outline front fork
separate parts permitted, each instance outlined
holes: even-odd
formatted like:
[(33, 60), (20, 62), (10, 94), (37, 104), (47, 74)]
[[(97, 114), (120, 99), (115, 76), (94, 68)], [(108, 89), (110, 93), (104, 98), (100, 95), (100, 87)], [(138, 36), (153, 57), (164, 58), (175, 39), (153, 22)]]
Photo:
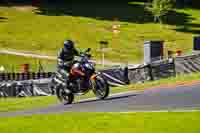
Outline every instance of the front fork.
[(53, 79), (55, 83), (56, 82), (57, 83), (53, 85), (55, 85), (55, 90), (61, 89), (67, 94), (71, 93), (71, 91), (67, 86), (69, 85), (69, 81), (65, 80), (64, 81), (59, 73), (56, 75), (55, 76)]
[(96, 91), (96, 86), (95, 88), (96, 83), (96, 79), (99, 74), (100, 76), (100, 73), (94, 73), (90, 78), (91, 89), (94, 91)]
[(103, 73), (98, 72), (94, 72), (90, 78), (90, 80), (96, 80), (96, 77), (102, 74)]

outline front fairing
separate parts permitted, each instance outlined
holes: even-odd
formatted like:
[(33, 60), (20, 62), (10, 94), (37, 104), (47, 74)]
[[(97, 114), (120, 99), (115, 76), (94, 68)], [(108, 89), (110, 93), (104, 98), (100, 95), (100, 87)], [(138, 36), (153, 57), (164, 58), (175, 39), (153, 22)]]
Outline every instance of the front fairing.
[(84, 64), (83, 63), (83, 67), (88, 76), (91, 76), (95, 71), (95, 70), (94, 66), (90, 63), (89, 62)]

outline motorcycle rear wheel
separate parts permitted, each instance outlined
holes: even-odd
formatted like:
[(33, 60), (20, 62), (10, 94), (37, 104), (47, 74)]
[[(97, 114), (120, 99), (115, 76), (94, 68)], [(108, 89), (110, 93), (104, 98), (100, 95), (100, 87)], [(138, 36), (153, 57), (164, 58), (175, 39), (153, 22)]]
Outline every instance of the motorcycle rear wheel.
[(56, 87), (56, 93), (57, 97), (61, 103), (65, 104), (63, 105), (71, 104), (72, 103), (74, 99), (74, 95), (71, 93), (66, 93), (65, 89), (61, 86), (57, 86), (59, 87)]

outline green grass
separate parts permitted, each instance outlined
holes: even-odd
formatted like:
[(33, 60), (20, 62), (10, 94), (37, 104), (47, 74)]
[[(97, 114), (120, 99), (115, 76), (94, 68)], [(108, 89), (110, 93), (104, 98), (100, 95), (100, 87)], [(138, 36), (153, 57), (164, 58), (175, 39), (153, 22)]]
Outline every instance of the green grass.
[(186, 84), (191, 82), (194, 81), (199, 81), (200, 77), (200, 74), (198, 73), (194, 74), (196, 73), (192, 73), (190, 74), (182, 75), (178, 75), (175, 77), (167, 78), (159, 80), (154, 81), (150, 81), (143, 83), (134, 84), (127, 86), (123, 87), (126, 88), (128, 88), (126, 87), (130, 88), (131, 91), (131, 87), (133, 89), (139, 90), (142, 89), (146, 89), (154, 87), (158, 87), (163, 85), (167, 87), (168, 85), (170, 88), (170, 85), (177, 84), (182, 84), (186, 83)]
[(21, 110), (30, 109), (36, 108), (45, 107), (52, 104), (56, 104), (58, 101), (57, 102), (56, 97), (50, 96), (48, 97), (35, 97), (19, 98), (12, 98), (0, 99), (0, 112), (5, 112)]
[[(59, 102), (56, 96), (51, 96), (47, 97), (36, 97), (18, 98), (12, 98), (0, 99), (0, 113), (3, 112), (7, 112), (21, 110), (33, 109), (35, 108), (46, 107), (50, 105), (55, 104)], [(75, 96), (75, 101), (76, 101), (88, 98), (95, 97), (95, 95), (91, 92), (90, 92), (87, 94), (82, 96), (76, 97)], [(126, 88), (122, 87), (123, 88), (112, 88), (111, 93), (112, 94), (116, 93), (129, 91), (130, 88)]]
[[(153, 23), (153, 19), (144, 9), (143, 3), (133, 2), (126, 3), (126, 2), (112, 4), (86, 2), (80, 3), (76, 2), (74, 3), (63, 4), (62, 6), (56, 5), (43, 5), (37, 9), (23, 8), (12, 6), (7, 7), (5, 6), (0, 6), (0, 12), (2, 19), (0, 19), (0, 48), (7, 49), (16, 49), (20, 51), (29, 51), (42, 54), (56, 55), (57, 51), (62, 45), (63, 40), (67, 38), (71, 38), (77, 43), (78, 47), (83, 48), (91, 47), (93, 50), (93, 54), (95, 58), (100, 58), (100, 53), (98, 50), (100, 40), (108, 40), (112, 51), (106, 53), (106, 58), (112, 60), (120, 60), (134, 62), (138, 62), (142, 61), (143, 55), (143, 42), (146, 40), (160, 39), (165, 40), (165, 50), (182, 50), (187, 53), (191, 52), (192, 44), (192, 36), (200, 34), (200, 19), (199, 9), (193, 9), (187, 8), (183, 10), (177, 10), (177, 14), (170, 17), (168, 24), (164, 24), (162, 25)], [(121, 24), (119, 36), (114, 36), (110, 29), (114, 23), (113, 18), (118, 18), (118, 24)]]
[(3, 54), (1, 55), (0, 56), (0, 60), (1, 58), (0, 65), (0, 66), (4, 66), (6, 72), (18, 72), (22, 71), (21, 65), (24, 64), (29, 64), (30, 66), (30, 71), (35, 72), (37, 72), (39, 69), (39, 61), (43, 67), (44, 71), (55, 71), (56, 69), (56, 61), (40, 59), (24, 57), (12, 55), (7, 55)]
[(127, 113), (129, 114), (121, 113), (69, 113), (49, 115), (40, 115), (28, 116), (9, 118), (1, 118), (0, 128), (2, 133), (41, 133), (45, 132), (50, 133), (63, 133), (70, 132), (75, 133), (79, 132), (80, 133), (103, 133), (101, 132), (108, 133), (131, 133), (135, 132), (138, 133), (176, 133), (180, 132), (185, 133), (200, 133), (199, 121), (200, 123), (200, 112), (164, 112), (162, 113)]
[[(58, 101), (55, 96), (52, 96), (48, 97), (38, 97), (20, 98), (14, 98), (0, 99), (0, 112), (7, 112), (11, 111), (24, 110), (36, 108), (44, 107), (48, 106), (52, 104), (56, 104)], [(148, 88), (157, 87), (161, 85), (172, 85), (178, 83), (182, 83), (194, 81), (199, 81), (200, 77), (200, 74), (192, 74), (188, 75), (184, 75), (178, 76), (176, 78), (172, 78), (164, 79), (156, 81), (150, 82), (146, 82), (142, 84), (133, 84), (128, 86), (111, 88), (111, 94), (123, 92), (132, 91), (140, 91), (148, 89)], [(78, 97), (75, 97), (76, 102), (78, 100), (94, 97), (94, 94), (91, 92), (86, 95)]]
[[(32, 72), (36, 72), (39, 71), (39, 61), (42, 66), (45, 72), (52, 72), (56, 71), (57, 65), (57, 61), (55, 60), (40, 59), (28, 57), (18, 56), (12, 55), (0, 54), (0, 60), (1, 58), (0, 65), (0, 66), (4, 66), (6, 72), (21, 72), (22, 70), (21, 65), (24, 64), (29, 64), (31, 73)], [(95, 64), (97, 65), (95, 66), (97, 70), (103, 69), (111, 67), (112, 66), (105, 65), (103, 68), (103, 66), (99, 64)]]

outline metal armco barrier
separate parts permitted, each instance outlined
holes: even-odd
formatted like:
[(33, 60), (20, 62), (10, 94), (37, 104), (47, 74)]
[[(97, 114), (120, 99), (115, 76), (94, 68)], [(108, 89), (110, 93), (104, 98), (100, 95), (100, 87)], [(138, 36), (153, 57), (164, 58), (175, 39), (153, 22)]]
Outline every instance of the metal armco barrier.
[(170, 58), (172, 59), (166, 60), (164, 60), (159, 62), (155, 62), (151, 64), (150, 65), (149, 67), (151, 80), (157, 80), (162, 78), (166, 78), (176, 76), (176, 71), (174, 59)]
[(113, 68), (105, 70), (99, 71), (103, 74), (102, 75), (108, 82), (111, 86), (120, 86), (129, 84), (128, 73), (128, 67), (123, 67), (125, 68)]
[(181, 56), (176, 58), (175, 60), (175, 64), (176, 72), (179, 74), (185, 74), (195, 72), (200, 72), (200, 53), (196, 53), (198, 54), (195, 54), (187, 56)]
[(152, 80), (151, 71), (150, 65), (141, 65), (137, 67), (129, 67), (128, 70), (128, 78), (130, 83), (136, 83), (140, 82), (140, 83), (145, 81)]
[(50, 78), (53, 73), (54, 72), (38, 73), (30, 72), (28, 73), (0, 73), (0, 82), (3, 81), (20, 81), (33, 79), (37, 79)]

